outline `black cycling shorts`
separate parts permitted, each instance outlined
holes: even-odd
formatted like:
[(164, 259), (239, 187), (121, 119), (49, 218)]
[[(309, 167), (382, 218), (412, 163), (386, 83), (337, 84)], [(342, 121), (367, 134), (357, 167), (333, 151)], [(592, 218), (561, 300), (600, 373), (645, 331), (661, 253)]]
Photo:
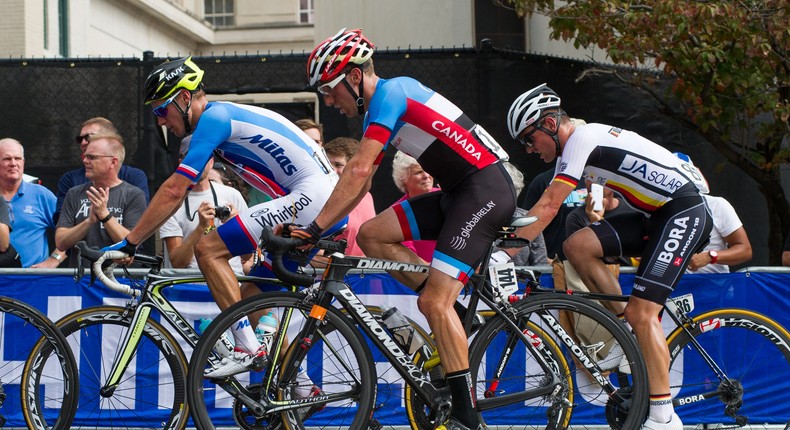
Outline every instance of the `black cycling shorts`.
[(492, 244), (496, 237), (496, 232), (509, 222), (515, 210), (516, 197), (512, 180), (501, 163), (496, 163), (468, 176), (450, 190), (437, 191), (418, 196), (393, 206), (399, 221), (405, 240), (436, 240), (436, 246), (431, 263), (432, 267), (465, 283), (478, 265), (484, 253)]
[(711, 216), (702, 196), (694, 195), (674, 199), (668, 202), (649, 216), (635, 212), (612, 217), (589, 225), (601, 243), (605, 257), (642, 256), (636, 274), (632, 295), (660, 304), (664, 303), (688, 266), (691, 256), (703, 249), (708, 242), (713, 224)]

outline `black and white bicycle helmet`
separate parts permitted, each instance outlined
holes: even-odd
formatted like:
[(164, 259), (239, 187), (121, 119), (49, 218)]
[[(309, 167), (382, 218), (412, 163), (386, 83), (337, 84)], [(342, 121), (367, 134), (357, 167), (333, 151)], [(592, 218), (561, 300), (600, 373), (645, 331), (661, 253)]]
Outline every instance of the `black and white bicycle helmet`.
[(525, 129), (543, 116), (543, 110), (551, 108), (559, 108), (561, 100), (559, 96), (550, 88), (544, 83), (520, 95), (512, 104), (509, 110), (507, 118), (507, 123), (509, 131), (513, 139), (517, 139), (518, 137)]
[(312, 52), (307, 62), (307, 74), (310, 86), (314, 86), (321, 82), (331, 81), (349, 64), (362, 65), (373, 56), (375, 45), (362, 35), (361, 29), (348, 30), (344, 28), (335, 35), (327, 39), (316, 47)]

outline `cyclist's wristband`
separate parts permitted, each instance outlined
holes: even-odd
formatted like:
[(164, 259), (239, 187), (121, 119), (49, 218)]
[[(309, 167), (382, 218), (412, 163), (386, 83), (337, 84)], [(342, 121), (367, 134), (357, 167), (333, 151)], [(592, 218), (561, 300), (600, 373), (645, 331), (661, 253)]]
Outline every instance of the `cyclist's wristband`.
[(102, 223), (106, 223), (112, 218), (112, 214), (108, 212), (108, 215), (104, 218), (99, 221)]

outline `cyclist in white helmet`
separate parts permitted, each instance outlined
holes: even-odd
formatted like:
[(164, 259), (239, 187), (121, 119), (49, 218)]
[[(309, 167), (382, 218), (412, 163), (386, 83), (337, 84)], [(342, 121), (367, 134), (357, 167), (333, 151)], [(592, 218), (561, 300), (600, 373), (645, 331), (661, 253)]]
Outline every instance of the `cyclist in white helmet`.
[[(529, 210), (529, 214), (538, 217), (538, 222), (518, 230), (519, 236), (533, 240), (556, 215), (561, 204), (580, 181), (594, 182), (619, 192), (636, 211), (602, 220), (576, 232), (565, 241), (563, 248), (566, 256), (591, 290), (616, 294), (621, 291), (618, 282), (604, 264), (602, 257), (641, 256), (631, 298), (627, 304), (618, 304), (619, 310), (634, 330), (647, 365), (650, 389), (650, 406), (648, 418), (642, 428), (660, 430), (682, 430), (683, 424), (673, 410), (669, 382), (669, 352), (658, 316), (662, 306), (697, 251), (702, 249), (707, 241), (713, 224), (710, 214), (697, 186), (697, 172), (669, 151), (636, 133), (603, 124), (590, 124), (576, 128), (560, 106), (560, 97), (544, 83), (524, 93), (513, 102), (507, 117), (507, 123), (511, 136), (525, 145), (528, 153), (537, 153), (547, 164), (557, 158), (554, 179), (537, 203)], [(607, 368), (628, 372), (628, 364), (610, 354), (598, 364)]]
[(321, 213), (305, 228), (293, 231), (292, 235), (315, 242), (324, 228), (349, 212), (370, 188), (372, 178), (387, 148), (391, 146), (417, 159), (421, 166), (442, 185), (442, 190), (421, 195), (388, 208), (360, 228), (357, 240), (366, 256), (425, 264), (414, 252), (401, 245), (403, 241), (424, 239), (437, 241), (428, 275), (391, 272), (393, 277), (419, 292), (418, 307), (425, 316), (435, 336), (452, 397), (452, 415), (439, 429), (475, 429), (483, 427), (476, 411), (469, 369), (467, 340), (460, 320), (453, 307), (458, 295), (494, 238), (497, 230), (508, 222), (515, 209), (515, 194), (512, 182), (501, 161), (508, 157), (495, 141), (456, 106), (439, 94), (412, 78), (404, 77), (385, 79), (375, 75), (372, 60), (374, 46), (362, 34), (361, 30), (342, 31), (315, 47), (308, 60), (307, 73), (310, 84), (317, 87), (327, 106), (333, 106), (350, 118), (365, 114), (363, 136), (359, 149), (347, 165), (335, 190)]

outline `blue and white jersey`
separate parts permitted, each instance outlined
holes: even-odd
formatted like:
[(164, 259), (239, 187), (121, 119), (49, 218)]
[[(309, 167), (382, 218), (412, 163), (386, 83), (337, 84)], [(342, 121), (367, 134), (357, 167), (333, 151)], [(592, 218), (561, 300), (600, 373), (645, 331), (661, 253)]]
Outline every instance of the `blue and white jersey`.
[(198, 181), (207, 162), (212, 155), (216, 155), (252, 186), (273, 198), (285, 196), (307, 181), (319, 184), (324, 183), (331, 189), (337, 181), (337, 177), (323, 150), (306, 134), (286, 118), (272, 111), (262, 108), (226, 102), (209, 102), (199, 119), (198, 124), (193, 134), (185, 138), (189, 147), (187, 154), (176, 172), (188, 178), (194, 183)]

